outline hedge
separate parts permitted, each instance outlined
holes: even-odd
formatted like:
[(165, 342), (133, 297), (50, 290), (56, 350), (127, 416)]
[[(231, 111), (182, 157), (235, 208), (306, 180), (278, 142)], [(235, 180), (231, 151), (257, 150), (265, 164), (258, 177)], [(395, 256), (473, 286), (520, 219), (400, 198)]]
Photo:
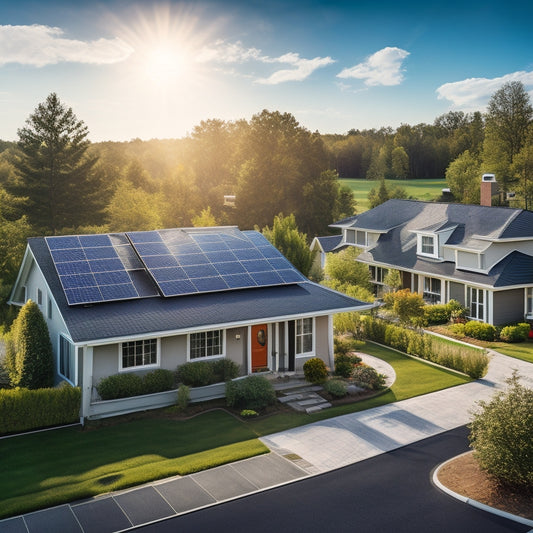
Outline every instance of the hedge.
[(0, 389), (0, 434), (14, 433), (47, 427), (79, 422), (80, 418), (81, 396), (81, 388), (66, 385), (55, 388), (48, 388), (31, 390), (27, 389)]
[(438, 364), (464, 373), (475, 379), (482, 377), (487, 373), (489, 359), (485, 351), (477, 348), (459, 344), (434, 336), (426, 334), (421, 331), (416, 331), (366, 316), (363, 325), (363, 334), (365, 338), (391, 347), (408, 354), (420, 357)]
[(142, 377), (133, 373), (123, 373), (111, 375), (101, 380), (96, 387), (99, 394), (102, 400), (108, 400), (132, 397), (141, 395), (167, 391), (173, 389), (175, 384), (175, 376), (172, 371), (165, 369), (157, 369), (146, 374)]

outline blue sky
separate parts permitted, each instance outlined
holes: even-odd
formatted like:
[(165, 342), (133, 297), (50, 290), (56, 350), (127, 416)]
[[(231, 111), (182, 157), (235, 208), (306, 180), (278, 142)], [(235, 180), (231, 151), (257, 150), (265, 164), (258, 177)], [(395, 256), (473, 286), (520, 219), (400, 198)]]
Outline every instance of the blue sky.
[(178, 138), (187, 135), (200, 121), (215, 118), (227, 120), (249, 119), (263, 109), (291, 112), (303, 127), (323, 133), (345, 133), (350, 130), (433, 122), (436, 117), (451, 110), (484, 111), (489, 98), (505, 81), (520, 80), (533, 97), (533, 41), (531, 35), (533, 3), (519, 0), (432, 3), (376, 1), (226, 1), (164, 2), (28, 0), (5, 1), (0, 4), (0, 140), (17, 140), (17, 131), (45, 96), (54, 91), (88, 125), (91, 141), (163, 138)]

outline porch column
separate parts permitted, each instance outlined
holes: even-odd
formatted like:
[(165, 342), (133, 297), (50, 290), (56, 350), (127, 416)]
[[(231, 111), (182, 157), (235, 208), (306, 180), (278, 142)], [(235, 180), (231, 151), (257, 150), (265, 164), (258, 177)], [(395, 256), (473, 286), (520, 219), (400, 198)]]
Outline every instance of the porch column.
[(275, 372), (277, 373), (279, 370), (279, 360), (280, 356), (279, 345), (279, 322), (275, 322), (275, 356), (276, 354), (275, 363)]
[(92, 394), (93, 376), (93, 346), (83, 346), (83, 355), (82, 359), (83, 371), (82, 370), (83, 381), (81, 387), (82, 398), (81, 401), (81, 414), (80, 412), (81, 423), (90, 413), (90, 407)]
[(333, 322), (333, 315), (328, 315), (328, 351), (329, 365), (331, 370), (333, 371), (335, 367), (334, 358), (334, 345)]

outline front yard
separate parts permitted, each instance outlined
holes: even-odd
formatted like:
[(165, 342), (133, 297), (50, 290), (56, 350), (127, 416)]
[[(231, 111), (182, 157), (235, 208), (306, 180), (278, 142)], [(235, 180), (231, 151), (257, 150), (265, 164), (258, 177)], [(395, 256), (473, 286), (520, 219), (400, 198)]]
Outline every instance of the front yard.
[(359, 350), (383, 359), (393, 366), (397, 379), (391, 389), (374, 397), (350, 404), (339, 405), (312, 415), (282, 411), (254, 419), (240, 420), (231, 414), (222, 410), (207, 412), (186, 420), (173, 415), (172, 409), (159, 411), (138, 420), (107, 422), (84, 428), (68, 428), (2, 439), (0, 443), (1, 464), (0, 469), (1, 518), (132, 486), (174, 475), (184, 475), (269, 451), (256, 437), (320, 420), (401, 400), (465, 383), (471, 379), (455, 372), (432, 366), (383, 347), (368, 343), (360, 346)]

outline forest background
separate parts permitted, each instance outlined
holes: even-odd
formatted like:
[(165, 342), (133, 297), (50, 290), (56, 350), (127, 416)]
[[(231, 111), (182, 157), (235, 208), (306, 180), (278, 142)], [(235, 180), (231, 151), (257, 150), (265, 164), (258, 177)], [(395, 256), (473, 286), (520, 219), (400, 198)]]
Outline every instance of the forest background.
[[(510, 82), (494, 94), (485, 113), (452, 111), (436, 118), (432, 124), (403, 125), (396, 129), (351, 130), (345, 134), (325, 135), (302, 128), (292, 114), (265, 110), (246, 120), (230, 122), (215, 119), (203, 121), (185, 138), (90, 143), (88, 127), (53, 93), (35, 109), (18, 131), (19, 142), (0, 141), (0, 303), (5, 302), (16, 277), (28, 236), (132, 231), (174, 227), (236, 225), (241, 229), (267, 228), (278, 214), (292, 215), (307, 239), (329, 233), (329, 224), (360, 211), (353, 196), (353, 179), (379, 180), (380, 186), (369, 191), (370, 208), (392, 197), (409, 197), (402, 180), (446, 179), (456, 202), (479, 203), (479, 183), (482, 172), (496, 173), (502, 193), (515, 192), (515, 206), (527, 208), (531, 206), (533, 165), (533, 108), (522, 83)], [(234, 205), (223, 198), (234, 195)], [(384, 180), (399, 180), (392, 186)]]

